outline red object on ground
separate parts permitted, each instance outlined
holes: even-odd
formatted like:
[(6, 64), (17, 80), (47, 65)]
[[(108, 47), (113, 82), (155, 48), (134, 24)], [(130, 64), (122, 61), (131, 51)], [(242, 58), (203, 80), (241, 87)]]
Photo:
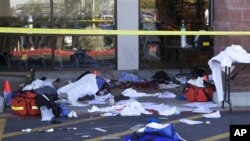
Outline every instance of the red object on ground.
[(11, 93), (12, 92), (10, 84), (8, 80), (5, 80), (3, 86), (3, 91), (7, 93)]

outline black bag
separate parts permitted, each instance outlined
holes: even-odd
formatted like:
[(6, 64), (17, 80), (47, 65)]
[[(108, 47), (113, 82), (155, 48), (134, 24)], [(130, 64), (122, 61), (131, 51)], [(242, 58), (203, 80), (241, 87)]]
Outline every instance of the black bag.
[(160, 83), (164, 83), (166, 81), (170, 81), (170, 79), (168, 75), (165, 71), (159, 71), (155, 73), (152, 77), (154, 80), (155, 81)]
[(38, 94), (36, 98), (36, 101), (39, 108), (43, 106), (47, 106), (48, 109), (52, 109), (53, 115), (54, 113), (55, 117), (60, 117), (61, 111), (60, 105), (56, 103), (55, 102), (53, 96), (48, 95), (44, 94)]

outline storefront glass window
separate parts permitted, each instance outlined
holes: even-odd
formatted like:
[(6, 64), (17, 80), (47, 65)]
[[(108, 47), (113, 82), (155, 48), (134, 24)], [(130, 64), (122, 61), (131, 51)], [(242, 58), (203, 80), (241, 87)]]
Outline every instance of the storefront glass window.
[[(0, 43), (6, 47), (1, 49), (1, 54), (8, 54), (11, 68), (28, 68), (32, 66), (39, 68), (73, 68), (77, 67), (96, 68), (101, 68), (116, 69), (116, 36), (106, 36), (102, 35), (96, 36), (89, 36), (81, 35), (77, 36), (67, 35), (44, 35), (26, 34), (18, 35), (3, 34)], [(116, 29), (115, 16), (115, 0), (1, 0), (0, 13), (0, 26), (5, 27), (45, 28), (53, 28), (76, 29)]]
[[(149, 30), (180, 31), (181, 25), (184, 22), (185, 30), (190, 31), (209, 30), (211, 23), (211, 0), (147, 0), (140, 0), (140, 30)], [(180, 62), (184, 62), (181, 67), (189, 67), (189, 64), (187, 62), (187, 56), (183, 52), (179, 50), (180, 46), (180, 36), (140, 36), (140, 69), (152, 69), (152, 67), (157, 69), (176, 68), (180, 67)], [(207, 53), (200, 52), (199, 54), (192, 54), (193, 59), (199, 60), (196, 66), (206, 66), (208, 59)], [(197, 43), (195, 36), (186, 36), (186, 45), (189, 47), (196, 47)]]

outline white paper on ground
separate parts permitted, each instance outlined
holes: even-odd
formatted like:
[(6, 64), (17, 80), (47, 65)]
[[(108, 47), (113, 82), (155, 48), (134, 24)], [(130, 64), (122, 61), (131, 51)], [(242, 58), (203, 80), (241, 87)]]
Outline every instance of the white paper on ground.
[(93, 136), (89, 135), (83, 135), (80, 137), (85, 138), (89, 138)]
[(174, 93), (167, 91), (163, 92), (162, 94), (158, 95), (158, 98), (176, 98), (176, 95)]
[(91, 107), (93, 108), (86, 110), (91, 113), (94, 112), (100, 112), (101, 110), (101, 109), (94, 105), (94, 106)]
[(51, 128), (45, 131), (46, 132), (54, 132), (54, 130), (55, 129)]
[(78, 117), (76, 112), (75, 111), (71, 111), (67, 116), (70, 118), (75, 117), (75, 118)]
[(125, 109), (123, 108), (127, 106), (125, 105), (114, 105), (112, 106), (108, 106), (103, 108), (99, 108), (96, 106), (91, 107), (93, 108), (86, 110), (91, 113), (92, 112), (104, 112), (102, 113), (109, 112), (120, 111), (121, 109)]
[(221, 116), (219, 111), (217, 110), (216, 112), (208, 114), (203, 114), (202, 116), (206, 118), (220, 118)]
[(173, 106), (174, 107), (170, 107), (169, 105), (160, 104), (156, 104), (154, 105), (142, 106), (146, 109), (151, 109), (156, 111), (160, 114), (158, 115), (167, 116), (175, 114), (179, 114), (180, 112), (177, 107)]
[(185, 123), (191, 125), (199, 124), (203, 124), (203, 122), (201, 121), (192, 120), (185, 118), (183, 118), (179, 120), (180, 122)]
[(139, 129), (138, 128), (138, 132), (144, 132), (145, 127), (148, 127), (156, 129), (161, 129), (166, 127), (170, 125), (171, 124), (163, 124), (152, 122), (148, 124), (144, 127)]
[(119, 112), (108, 112), (100, 115), (106, 117), (111, 116), (116, 116), (120, 114)]
[(101, 96), (95, 96), (95, 99), (94, 99), (90, 101), (88, 101), (89, 106), (91, 104), (106, 104), (108, 99), (111, 97), (113, 97), (110, 93), (109, 94)]
[(122, 95), (132, 98), (141, 97), (152, 97), (160, 95), (162, 93), (149, 94), (141, 92), (137, 92), (136, 90), (131, 88), (128, 88), (121, 92)]
[(199, 113), (210, 113), (214, 111), (206, 107), (202, 106), (201, 106), (197, 108), (192, 111), (192, 112)]
[(144, 109), (140, 103), (138, 102), (133, 102), (128, 104), (127, 104), (124, 109), (121, 110), (120, 113), (121, 116), (138, 116), (142, 114), (153, 114)]
[(27, 132), (29, 133), (33, 130), (30, 128), (25, 128), (27, 129), (22, 129), (22, 132)]
[(158, 111), (159, 115), (164, 116), (168, 116), (172, 115), (176, 114), (174, 115), (180, 114), (180, 111), (175, 107), (170, 107), (169, 109), (165, 109), (165, 110)]

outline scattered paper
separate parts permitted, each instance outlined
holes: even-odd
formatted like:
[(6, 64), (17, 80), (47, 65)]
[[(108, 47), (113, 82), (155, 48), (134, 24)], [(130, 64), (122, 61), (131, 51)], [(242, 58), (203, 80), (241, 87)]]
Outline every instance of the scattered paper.
[(221, 116), (219, 111), (217, 109), (217, 111), (213, 113), (201, 115), (204, 117), (207, 118), (220, 118)]
[(184, 118), (183, 118), (179, 120), (180, 122), (185, 123), (191, 125), (199, 124), (203, 124), (203, 122), (201, 121), (197, 121)]
[(76, 112), (75, 111), (71, 111), (68, 115), (69, 118), (76, 117), (74, 118), (78, 117)]
[(126, 105), (125, 106), (120, 112), (120, 115), (123, 116), (140, 116), (142, 114), (146, 114), (148, 115), (153, 113), (151, 113), (142, 107), (141, 103), (139, 102), (131, 102), (133, 103), (129, 103)]
[(27, 129), (22, 129), (22, 132), (27, 132), (29, 133), (33, 130), (30, 128), (25, 128)]
[(96, 106), (91, 107), (93, 108), (86, 110), (91, 113), (94, 112), (101, 112), (101, 109)]
[(148, 127), (156, 129), (162, 129), (170, 125), (171, 124), (163, 124), (152, 122), (148, 124), (144, 127), (137, 130), (139, 131), (136, 132), (144, 132), (146, 126), (147, 127)]
[(132, 98), (143, 97), (152, 97), (160, 95), (161, 93), (150, 94), (141, 92), (137, 92), (135, 89), (131, 88), (128, 88), (121, 92), (122, 95)]
[(54, 129), (52, 128), (45, 131), (46, 132), (54, 132)]
[(214, 111), (206, 107), (200, 106), (202, 107), (199, 107), (193, 110), (192, 112), (199, 113), (210, 113)]
[(80, 137), (85, 138), (89, 138), (93, 136), (89, 135), (83, 135)]
[(168, 116), (176, 114), (175, 115), (181, 114), (180, 113), (180, 111), (175, 107), (170, 107), (169, 109), (158, 111), (159, 115), (164, 116)]

